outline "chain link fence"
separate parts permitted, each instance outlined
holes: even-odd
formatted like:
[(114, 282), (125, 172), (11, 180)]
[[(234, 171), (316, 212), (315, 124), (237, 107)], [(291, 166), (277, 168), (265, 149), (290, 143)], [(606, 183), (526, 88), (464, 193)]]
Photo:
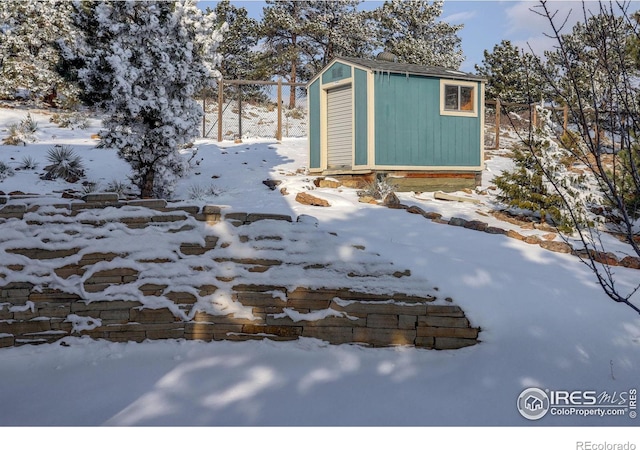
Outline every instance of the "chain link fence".
[[(486, 149), (500, 149), (500, 138), (508, 136), (514, 132), (522, 134), (527, 132), (529, 128), (538, 126), (539, 119), (535, 109), (536, 104), (525, 104), (502, 102), (498, 100), (485, 100), (485, 140), (484, 144)], [(562, 125), (563, 130), (567, 130), (568, 108), (565, 106), (563, 107), (544, 108), (553, 110), (553, 116), (556, 121)]]
[(280, 139), (290, 137), (307, 137), (307, 110), (305, 85), (301, 83), (288, 83), (269, 81), (231, 80), (222, 80), (215, 89), (202, 96), (204, 114), (202, 128), (202, 137), (220, 140), (239, 140), (247, 138), (271, 138)]

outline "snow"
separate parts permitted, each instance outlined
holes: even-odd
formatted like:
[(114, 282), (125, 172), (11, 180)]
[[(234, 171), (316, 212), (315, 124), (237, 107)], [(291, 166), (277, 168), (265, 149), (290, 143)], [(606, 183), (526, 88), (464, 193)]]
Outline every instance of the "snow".
[[(355, 189), (316, 188), (307, 172), (306, 139), (250, 139), (240, 144), (197, 140), (197, 159), (202, 159), (176, 187), (173, 200), (182, 205), (220, 204), (224, 211), (278, 213), (305, 217), (300, 223), (257, 222), (246, 230), (256, 237), (285, 226), (299, 234), (271, 248), (271, 240), (252, 258), (299, 258), (296, 245), (313, 244), (315, 234), (336, 238), (327, 241), (341, 255), (336, 273), (318, 271), (317, 285), (341, 281), (334, 278), (340, 271), (372, 269), (383, 260), (410, 271), (428, 294), (436, 292), (439, 298), (452, 297), (475, 326), (481, 326), (480, 345), (453, 351), (434, 351), (400, 347), (372, 349), (356, 345), (333, 345), (307, 338), (296, 341), (203, 342), (174, 340), (134, 343), (115, 343), (68, 337), (57, 343), (0, 349), (0, 425), (7, 427), (36, 426), (42, 427), (281, 426), (299, 427), (287, 431), (260, 429), (256, 438), (238, 436), (237, 430), (189, 431), (189, 436), (206, 439), (214, 432), (231, 439), (259, 439), (260, 445), (283, 445), (287, 439), (317, 447), (332, 435), (303, 427), (371, 427), (354, 436), (361, 445), (394, 445), (446, 438), (453, 449), (485, 442), (487, 448), (499, 448), (494, 434), (502, 433), (508, 443), (518, 440), (518, 448), (538, 448), (541, 438), (555, 439), (553, 448), (576, 448), (576, 440), (637, 442), (637, 421), (626, 417), (547, 416), (537, 422), (525, 420), (516, 409), (516, 399), (525, 388), (619, 392), (640, 387), (640, 318), (625, 306), (613, 303), (601, 292), (590, 272), (578, 259), (501, 236), (436, 223), (414, 214), (359, 202)], [(92, 116), (89, 129), (61, 129), (49, 122), (49, 111), (30, 111), (40, 125), (35, 143), (17, 147), (0, 145), (0, 160), (17, 169), (23, 156), (32, 156), (39, 164), (37, 170), (18, 170), (0, 183), (0, 190), (42, 195), (28, 202), (49, 205), (53, 214), (64, 189), (83, 190), (80, 184), (41, 180), (47, 149), (57, 143), (70, 144), (83, 159), (88, 178), (104, 187), (113, 180), (128, 183), (129, 167), (110, 149), (97, 149), (91, 135), (99, 131), (100, 116)], [(52, 249), (70, 239), (82, 249), (69, 263), (86, 253), (115, 246), (134, 253), (137, 258), (102, 264), (96, 271), (124, 265), (140, 271), (142, 283), (164, 274), (147, 273), (142, 258), (169, 257), (160, 249), (145, 249), (141, 233), (125, 232), (114, 223), (104, 228), (77, 226), (78, 236), (59, 235), (54, 225), (35, 234), (16, 222), (0, 225), (0, 250), (17, 241), (24, 247), (47, 238)], [(451, 217), (482, 220), (494, 226), (518, 229), (486, 214), (493, 208), (493, 194), (461, 193), (455, 194), (481, 200), (481, 204), (435, 200), (432, 193), (400, 193), (400, 201)], [(207, 234), (234, 240), (233, 231), (223, 225), (174, 233), (176, 241), (202, 243)], [(157, 446), (189, 445), (191, 437), (155, 428), (144, 438), (158, 440)], [(295, 193), (311, 190), (333, 204), (326, 208), (296, 204)], [(488, 159), (482, 187), (510, 163), (504, 154)], [(0, 108), (0, 138), (8, 125), (24, 118), (27, 110)], [(84, 218), (135, 216), (135, 207), (82, 213)], [(396, 286), (376, 286), (375, 277), (357, 288), (412, 290), (419, 288), (403, 276)], [(640, 272), (615, 266), (619, 286), (634, 286)], [(268, 275), (293, 284), (298, 275), (283, 265), (270, 269)], [(168, 278), (177, 285), (196, 275), (177, 263)], [(216, 186), (218, 194), (189, 199), (191, 185)], [(67, 439), (56, 439), (56, 429), (46, 428), (47, 448), (69, 443)], [(426, 427), (381, 434), (375, 426)], [(0, 252), (1, 268), (21, 256)], [(101, 448), (101, 430), (91, 429), (91, 442)], [(76, 318), (75, 328), (97, 326), (97, 322)], [(275, 191), (261, 182), (270, 179), (282, 181)], [(24, 432), (7, 428), (6, 434), (16, 439)], [(144, 234), (167, 231), (161, 226), (144, 230)], [(44, 267), (24, 267), (35, 277)], [(517, 230), (523, 234), (543, 234), (537, 230)], [(460, 432), (451, 427), (483, 427)], [(294, 320), (308, 319), (287, 311)], [(186, 149), (181, 156), (188, 158), (194, 149)], [(215, 300), (226, 308), (224, 295)], [(330, 253), (319, 250), (319, 261)], [(627, 250), (618, 242), (618, 252)]]

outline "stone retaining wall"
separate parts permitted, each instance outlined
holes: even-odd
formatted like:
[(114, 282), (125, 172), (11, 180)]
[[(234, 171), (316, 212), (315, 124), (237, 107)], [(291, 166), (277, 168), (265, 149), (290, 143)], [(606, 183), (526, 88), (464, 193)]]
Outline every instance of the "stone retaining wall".
[[(303, 337), (317, 338), (333, 344), (358, 343), (379, 346), (407, 345), (432, 349), (454, 349), (477, 344), (479, 329), (471, 326), (463, 311), (456, 305), (431, 305), (434, 299), (404, 296), (373, 295), (345, 290), (315, 290), (299, 288), (289, 292), (283, 287), (251, 285), (235, 287), (234, 300), (251, 309), (252, 317), (240, 318), (233, 315), (215, 315), (197, 311), (189, 321), (179, 317), (169, 308), (150, 309), (135, 301), (85, 301), (77, 295), (49, 289), (38, 292), (28, 283), (11, 283), (0, 288), (0, 347), (54, 342), (66, 336), (85, 336), (119, 342), (152, 339), (246, 340), (253, 339), (293, 340)], [(172, 297), (180, 307), (188, 307), (194, 298), (187, 293), (176, 292)], [(113, 273), (109, 277), (130, 276)]]
[[(250, 256), (239, 251), (237, 258), (228, 252), (229, 244), (216, 234), (206, 235), (201, 243), (179, 241), (200, 227), (214, 226), (222, 221), (233, 226), (225, 228), (224, 236), (236, 231), (235, 245), (276, 248), (287, 236), (263, 235), (251, 237), (243, 229), (264, 220), (275, 220), (292, 227), (297, 225), (291, 216), (277, 214), (225, 213), (214, 204), (203, 208), (188, 206), (173, 207), (161, 200), (119, 201), (115, 194), (86, 195), (83, 202), (62, 203), (44, 207), (25, 198), (22, 204), (14, 199), (0, 209), (0, 226), (10, 226), (16, 219), (36, 230), (55, 223), (68, 236), (78, 232), (78, 224), (91, 229), (105, 229), (103, 236), (108, 236), (113, 214), (80, 214), (93, 209), (133, 207), (115, 220), (133, 231), (148, 226), (155, 236), (178, 236), (172, 255), (195, 272), (212, 273), (211, 282), (178, 287), (156, 275), (148, 282), (136, 263), (153, 273), (171, 272), (177, 261), (165, 258), (132, 261), (130, 268), (116, 265), (133, 257), (126, 252), (92, 251), (70, 238), (66, 247), (46, 248), (42, 243), (33, 247), (4, 245), (0, 251), (0, 261), (12, 261), (0, 274), (0, 347), (54, 342), (66, 336), (86, 336), (113, 341), (143, 341), (147, 339), (247, 340), (252, 339), (294, 340), (300, 337), (318, 338), (333, 344), (356, 343), (373, 346), (407, 345), (431, 349), (454, 349), (477, 344), (480, 329), (471, 325), (461, 308), (450, 299), (438, 299), (433, 295), (375, 294), (350, 287), (334, 288), (285, 287), (268, 275), (282, 267), (298, 264), (305, 273), (338, 271), (330, 262), (303, 258), (299, 262)], [(402, 271), (389, 265), (377, 264), (375, 276), (355, 270), (343, 275), (346, 280), (358, 278), (402, 280), (408, 287), (413, 279), (408, 270)], [(232, 313), (201, 308), (203, 301), (219, 294), (236, 307)], [(39, 264), (52, 270), (40, 275), (51, 282), (28, 281), (33, 273), (20, 277), (29, 266)], [(233, 266), (230, 276), (212, 272), (219, 265)], [(59, 288), (67, 280), (79, 280), (71, 293)], [(256, 277), (257, 283), (247, 283), (247, 277)], [(160, 305), (145, 299), (162, 299)], [(130, 300), (133, 293), (141, 300)], [(353, 251), (365, 251), (359, 245)], [(124, 292), (121, 298), (112, 292)], [(240, 272), (245, 278), (235, 278)]]

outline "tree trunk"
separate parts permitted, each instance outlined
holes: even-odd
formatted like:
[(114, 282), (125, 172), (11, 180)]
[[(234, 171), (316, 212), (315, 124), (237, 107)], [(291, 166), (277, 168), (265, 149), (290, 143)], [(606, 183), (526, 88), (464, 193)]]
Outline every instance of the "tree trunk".
[[(297, 77), (297, 55), (291, 60), (291, 65), (290, 82), (295, 84)], [(294, 86), (290, 86), (289, 109), (295, 108), (296, 102), (296, 98), (295, 94), (296, 90)], [(297, 42), (297, 37), (294, 35), (292, 38), (292, 44), (295, 49)]]
[(155, 171), (153, 168), (149, 168), (142, 176), (141, 183), (141, 198), (145, 199), (149, 198), (153, 198), (154, 186)]

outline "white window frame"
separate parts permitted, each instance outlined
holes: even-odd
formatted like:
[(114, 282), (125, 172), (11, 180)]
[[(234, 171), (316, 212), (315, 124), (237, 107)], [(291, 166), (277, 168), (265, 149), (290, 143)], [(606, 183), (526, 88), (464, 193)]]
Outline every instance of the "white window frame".
[[(443, 79), (442, 79), (440, 81), (440, 114), (448, 116), (478, 117), (478, 83), (474, 82)], [(449, 109), (445, 109), (445, 103), (446, 101), (445, 96), (446, 86), (453, 86), (458, 87), (458, 93), (461, 86), (462, 87), (468, 87), (472, 88), (473, 110)]]

